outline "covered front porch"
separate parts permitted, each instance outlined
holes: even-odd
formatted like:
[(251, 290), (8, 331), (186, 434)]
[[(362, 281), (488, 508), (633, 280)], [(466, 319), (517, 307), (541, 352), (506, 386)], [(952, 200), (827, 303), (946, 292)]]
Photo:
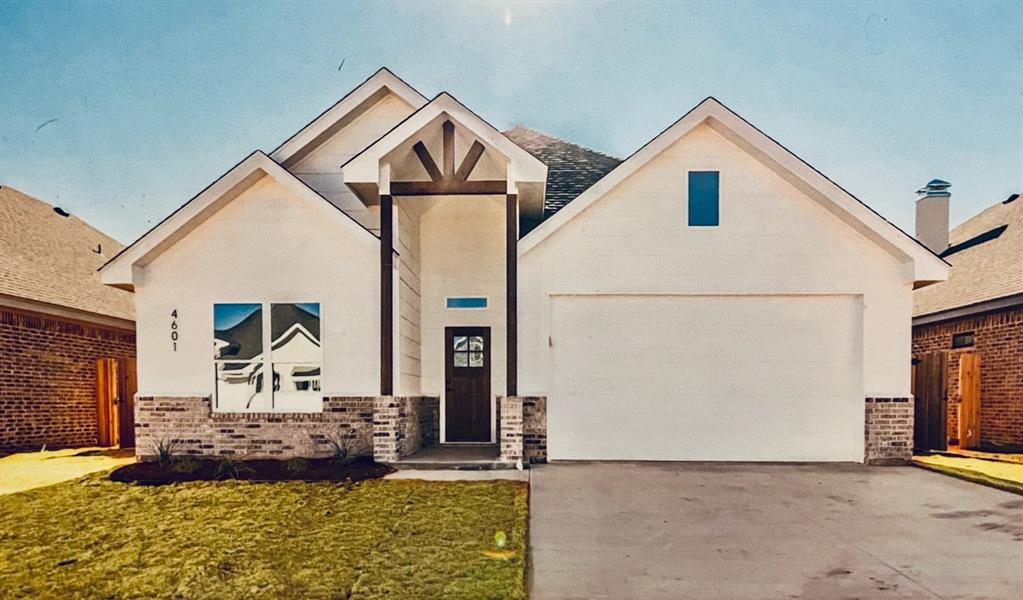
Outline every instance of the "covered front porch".
[(439, 398), (439, 443), (497, 444), (501, 441), (499, 397), (517, 395), (517, 245), (520, 219), (537, 219), (542, 212), (547, 167), (447, 94), (441, 94), (342, 166), (344, 182), (368, 208), (380, 214), (380, 396), (429, 396)]

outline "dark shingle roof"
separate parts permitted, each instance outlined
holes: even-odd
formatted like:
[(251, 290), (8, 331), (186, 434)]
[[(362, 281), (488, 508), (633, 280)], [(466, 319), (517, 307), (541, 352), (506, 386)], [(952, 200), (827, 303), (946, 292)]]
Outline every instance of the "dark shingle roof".
[(952, 266), (948, 280), (921, 288), (914, 293), (914, 316), (919, 316), (1017, 294), (1023, 293), (1023, 200), (1011, 197), (996, 203), (950, 231), (950, 248), (941, 254)]
[(548, 166), (548, 173), (544, 211), (545, 218), (555, 213), (566, 205), (620, 164), (622, 160), (588, 148), (557, 138), (522, 125), (517, 125), (503, 134)]

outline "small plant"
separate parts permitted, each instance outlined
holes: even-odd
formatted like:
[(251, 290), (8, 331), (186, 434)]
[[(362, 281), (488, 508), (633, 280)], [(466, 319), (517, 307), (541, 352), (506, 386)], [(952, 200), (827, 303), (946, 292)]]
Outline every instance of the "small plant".
[(343, 465), (347, 464), (366, 453), (365, 449), (369, 446), (367, 439), (367, 430), (361, 429), (349, 430), (338, 428), (338, 430), (322, 436), (322, 442), (320, 439), (314, 440), (318, 443), (327, 443), (330, 447), (332, 460)]
[(495, 546), (499, 549), (504, 549), (507, 544), (507, 536), (504, 531), (498, 531), (495, 533), (494, 538)]
[(156, 442), (153, 447), (157, 463), (162, 466), (167, 466), (171, 464), (177, 449), (177, 440), (162, 438)]
[(215, 479), (238, 479), (242, 473), (255, 473), (254, 469), (245, 463), (244, 457), (230, 455), (226, 455), (219, 458), (215, 475)]
[(193, 473), (199, 469), (200, 465), (197, 460), (188, 456), (187, 456), (174, 460), (171, 465), (171, 469), (176, 473), (187, 474)]
[(308, 462), (304, 458), (296, 457), (285, 461), (285, 468), (292, 473), (300, 473), (305, 472), (308, 468)]

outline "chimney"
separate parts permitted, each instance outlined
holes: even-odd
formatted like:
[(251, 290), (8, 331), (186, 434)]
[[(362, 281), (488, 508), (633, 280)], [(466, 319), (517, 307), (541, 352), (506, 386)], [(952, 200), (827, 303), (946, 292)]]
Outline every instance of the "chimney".
[(947, 189), (952, 185), (945, 181), (934, 179), (917, 191), (915, 235), (920, 242), (936, 254), (940, 254), (948, 248), (949, 242), (949, 211), (950, 193)]

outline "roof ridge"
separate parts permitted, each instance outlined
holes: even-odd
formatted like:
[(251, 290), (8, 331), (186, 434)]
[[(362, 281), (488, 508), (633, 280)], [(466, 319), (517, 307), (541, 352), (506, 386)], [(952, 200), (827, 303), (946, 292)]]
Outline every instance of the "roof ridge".
[(621, 162), (623, 159), (607, 153), (563, 138), (537, 129), (521, 123), (516, 123), (509, 129), (501, 133), (507, 133), (517, 128), (526, 130), (539, 135), (558, 142), (574, 146), (583, 150), (614, 160)]

